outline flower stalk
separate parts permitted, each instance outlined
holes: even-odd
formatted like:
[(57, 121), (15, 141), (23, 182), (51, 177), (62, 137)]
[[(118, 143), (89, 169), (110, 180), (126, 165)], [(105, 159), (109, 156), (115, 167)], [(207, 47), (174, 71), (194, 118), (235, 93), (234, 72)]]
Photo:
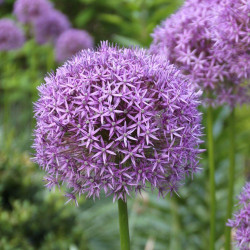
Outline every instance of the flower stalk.
[(209, 172), (209, 176), (210, 196), (210, 241), (209, 248), (210, 250), (214, 250), (215, 248), (215, 208), (216, 204), (215, 191), (215, 171), (214, 156), (214, 152), (213, 131), (213, 110), (211, 106), (208, 107), (207, 116), (207, 132), (208, 148), (208, 152)]
[(120, 237), (121, 250), (130, 250), (130, 244), (129, 231), (128, 220), (127, 203), (121, 199), (119, 199), (118, 202), (119, 219)]
[(50, 72), (53, 70), (54, 70), (55, 62), (54, 54), (53, 50), (50, 45), (47, 47), (47, 71)]
[[(229, 153), (230, 166), (229, 167), (229, 173), (228, 192), (228, 196), (227, 213), (226, 220), (231, 219), (233, 206), (233, 197), (234, 189), (235, 169), (235, 109), (233, 108), (230, 115), (229, 124), (229, 138), (230, 142)], [(226, 226), (225, 233), (225, 248), (226, 250), (230, 250), (231, 248), (231, 227)]]

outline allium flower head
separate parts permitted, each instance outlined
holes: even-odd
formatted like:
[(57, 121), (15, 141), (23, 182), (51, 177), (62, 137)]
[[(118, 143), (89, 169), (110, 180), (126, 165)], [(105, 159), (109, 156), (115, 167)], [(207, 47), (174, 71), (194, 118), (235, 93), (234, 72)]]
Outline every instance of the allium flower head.
[(222, 0), (216, 11), (217, 16), (215, 20), (216, 22), (220, 22), (220, 25), (216, 26), (217, 31), (219, 36), (218, 39), (220, 39), (220, 43), (224, 43), (228, 45), (235, 46), (245, 51), (249, 50), (250, 39), (249, 32), (249, 22), (250, 2), (247, 0)]
[(45, 78), (45, 84), (39, 87), (40, 97), (35, 106), (35, 116), (37, 120), (34, 148), (36, 152), (35, 161), (44, 168), (48, 175), (46, 179), (48, 188), (65, 182), (72, 191), (66, 196), (74, 200), (74, 195), (86, 193), (88, 197), (99, 197), (100, 191), (104, 190), (107, 195), (113, 195), (114, 200), (120, 198), (124, 199), (133, 192), (137, 193), (149, 187), (158, 190), (160, 195), (165, 195), (170, 191), (175, 191), (179, 182), (183, 180), (186, 175), (192, 174), (198, 170), (198, 155), (201, 151), (198, 147), (201, 142), (201, 115), (197, 109), (200, 93), (195, 92), (191, 83), (184, 78), (175, 67), (159, 56), (150, 56), (144, 49), (120, 49), (105, 42), (95, 51), (90, 49), (84, 50), (68, 61), (54, 73)]
[(58, 62), (62, 62), (76, 54), (78, 52), (84, 49), (92, 48), (93, 46), (93, 39), (86, 31), (74, 29), (69, 29), (62, 33), (57, 40), (56, 45), (56, 58)]
[(52, 4), (47, 0), (16, 0), (15, 4), (14, 5), (14, 13), (19, 21), (23, 23), (30, 23), (36, 20), (37, 18), (42, 16), (52, 9)]
[(24, 35), (21, 29), (17, 27), (15, 23), (10, 19), (5, 18), (0, 20), (0, 51), (12, 50), (20, 48), (23, 46), (25, 39)]
[(241, 208), (234, 214), (234, 218), (233, 219), (228, 221), (227, 225), (234, 228), (236, 232), (235, 233), (235, 239), (237, 243), (237, 246), (242, 250), (249, 250), (250, 248), (250, 182), (247, 182), (245, 186), (244, 185), (243, 190), (239, 197), (239, 205)]
[(50, 11), (45, 15), (38, 18), (36, 20), (34, 23), (35, 32), (35, 36), (38, 43), (43, 44), (47, 42), (55, 42), (55, 41), (59, 36), (62, 33), (66, 30), (70, 28), (70, 23), (68, 19), (65, 15), (58, 11), (54, 10)]
[[(217, 17), (213, 19), (214, 23), (215, 42), (216, 40), (215, 49), (215, 53), (226, 61), (228, 65), (228, 70), (234, 81), (240, 83), (245, 80), (249, 80), (250, 76), (250, 51), (249, 47), (250, 41), (250, 28), (249, 24), (250, 2), (247, 0), (222, 0), (219, 6), (214, 11), (214, 16)], [(250, 102), (249, 92), (244, 96), (249, 99), (244, 102)], [(249, 83), (243, 91), (249, 91)], [(241, 95), (242, 97), (245, 95)]]
[[(201, 88), (205, 90), (204, 92), (213, 104), (221, 104), (226, 103), (233, 105), (237, 102), (242, 102), (241, 96), (242, 92), (242, 83), (247, 76), (245, 72), (248, 66), (244, 66), (245, 60), (240, 59), (238, 64), (233, 65), (228, 54), (231, 56), (231, 51), (224, 50), (219, 54), (217, 47), (217, 42), (215, 38), (215, 26), (220, 26), (221, 22), (214, 21), (218, 14), (214, 11), (220, 9), (219, 4), (222, 1), (216, 0), (211, 1), (205, 0), (187, 0), (184, 4), (178, 11), (156, 28), (152, 35), (153, 41), (150, 50), (152, 54), (164, 54), (170, 61), (178, 66), (185, 74), (190, 75), (191, 80), (197, 83)], [(235, 74), (236, 70), (239, 74)]]

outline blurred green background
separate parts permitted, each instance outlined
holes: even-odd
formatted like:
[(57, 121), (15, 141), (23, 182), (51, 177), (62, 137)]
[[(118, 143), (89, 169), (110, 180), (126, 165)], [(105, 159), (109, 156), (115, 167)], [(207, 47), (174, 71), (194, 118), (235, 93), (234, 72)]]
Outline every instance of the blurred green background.
[[(37, 98), (37, 92), (36, 87), (42, 83), (44, 76), (48, 71), (55, 70), (57, 66), (53, 59), (53, 47), (49, 45), (38, 45), (32, 38), (27, 40), (23, 48), (17, 51), (0, 52), (0, 249), (8, 250), (29, 249), (112, 250), (119, 249), (119, 244), (117, 204), (112, 203), (112, 199), (103, 199), (95, 201), (80, 199), (80, 206), (76, 208), (73, 203), (65, 206), (66, 199), (57, 189), (51, 192), (45, 189), (42, 179), (44, 174), (31, 160), (32, 129), (34, 125), (33, 114), (33, 103)], [(209, 231), (209, 205), (207, 157), (205, 152), (201, 161), (203, 170), (192, 179), (187, 179), (185, 185), (180, 188), (179, 195), (158, 199), (156, 194), (143, 193), (143, 197), (133, 197), (128, 201), (132, 250), (177, 250), (186, 249), (191, 250), (208, 249)], [(182, 0), (53, 0), (55, 7), (67, 15), (72, 23), (73, 27), (87, 30), (94, 37), (96, 45), (101, 40), (107, 40), (124, 46), (137, 45), (148, 47), (151, 41), (150, 34), (158, 23), (177, 9), (181, 4)], [(214, 133), (216, 158), (217, 217), (216, 234), (216, 249), (223, 249), (226, 210), (228, 173), (228, 118), (230, 111), (228, 107), (223, 107), (215, 111)], [(237, 152), (236, 179), (235, 194), (238, 194), (244, 182), (249, 175), (250, 156), (250, 109), (246, 106), (236, 108)], [(13, 0), (6, 0), (0, 7), (0, 18), (5, 17), (12, 18)], [(206, 109), (200, 108), (204, 114), (204, 127), (206, 123)]]

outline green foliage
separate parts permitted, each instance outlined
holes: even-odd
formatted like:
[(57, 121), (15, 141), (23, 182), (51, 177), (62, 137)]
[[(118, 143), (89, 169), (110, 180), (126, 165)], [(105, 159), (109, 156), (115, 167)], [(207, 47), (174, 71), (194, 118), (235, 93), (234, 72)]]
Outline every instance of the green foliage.
[[(98, 239), (107, 249), (111, 246), (108, 241), (109, 237), (102, 238), (100, 223), (106, 222), (104, 218), (99, 221), (96, 217), (96, 213), (102, 212), (104, 214), (105, 211), (92, 210), (91, 201), (85, 202), (83, 198), (80, 204), (81, 208), (75, 208), (73, 204), (65, 206), (65, 198), (58, 192), (49, 192), (43, 187), (42, 178), (43, 173), (39, 171), (29, 160), (30, 156), (25, 151), (21, 154), (12, 151), (11, 158), (7, 154), (1, 153), (0, 157), (1, 161), (0, 170), (0, 232), (1, 236), (0, 243), (1, 249), (69, 249), (74, 246), (77, 249), (98, 249)], [(109, 206), (114, 207), (114, 205), (109, 200)], [(103, 208), (100, 205), (96, 208)], [(84, 229), (86, 226), (86, 233)], [(104, 217), (108, 220), (107, 216)]]
[[(111, 199), (102, 199), (95, 202), (81, 198), (78, 209), (72, 204), (64, 205), (66, 199), (58, 189), (50, 192), (44, 188), (42, 180), (44, 172), (31, 162), (32, 153), (31, 146), (34, 123), (32, 109), (33, 103), (37, 98), (37, 92), (36, 87), (41, 84), (46, 73), (55, 70), (57, 66), (53, 59), (53, 48), (49, 45), (39, 46), (33, 39), (29, 39), (21, 50), (4, 53), (0, 52), (0, 236), (0, 248), (5, 250), (38, 249), (102, 250), (119, 249), (119, 244), (117, 204), (113, 204)], [(185, 185), (180, 188), (179, 195), (158, 200), (155, 194), (147, 193), (129, 200), (129, 212), (132, 249), (178, 250), (183, 249), (194, 250), (207, 249), (209, 234), (209, 210), (207, 153), (203, 153), (202, 165), (203, 169), (192, 181), (188, 177)], [(74, 27), (88, 30), (94, 36), (96, 44), (101, 40), (109, 40), (125, 46), (134, 45), (148, 46), (151, 42), (150, 33), (161, 20), (175, 11), (182, 1), (167, 0), (70, 0), (54, 0), (55, 7), (59, 9), (68, 15)], [(223, 234), (225, 225), (228, 173), (228, 130), (229, 108), (221, 108), (215, 111), (215, 122), (214, 127), (217, 200), (216, 249), (221, 249), (224, 241)], [(236, 114), (237, 150), (236, 181), (235, 194), (239, 193), (246, 176), (250, 176), (248, 167), (250, 160), (250, 127), (249, 106), (237, 107)], [(10, 17), (14, 0), (6, 0), (0, 9), (0, 17)], [(206, 124), (206, 117), (204, 117), (204, 127)], [(206, 113), (205, 108), (201, 111)]]

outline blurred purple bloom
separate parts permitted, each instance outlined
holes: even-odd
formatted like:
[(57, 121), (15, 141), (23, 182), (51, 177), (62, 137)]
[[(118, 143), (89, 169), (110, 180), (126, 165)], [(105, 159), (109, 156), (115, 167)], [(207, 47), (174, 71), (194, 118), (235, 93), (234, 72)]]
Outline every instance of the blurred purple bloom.
[(35, 35), (36, 39), (39, 44), (43, 44), (47, 42), (55, 42), (55, 41), (60, 35), (62, 33), (66, 30), (70, 28), (70, 23), (68, 19), (65, 15), (60, 12), (56, 10), (51, 10), (43, 16), (40, 17), (35, 20), (34, 25), (35, 31)]
[(249, 20), (250, 4), (248, 0), (221, 0), (219, 6), (216, 11), (217, 15), (218, 15), (215, 19), (216, 22), (220, 22), (220, 25), (215, 27), (218, 33), (218, 37), (219, 43), (223, 43), (228, 46), (236, 46), (237, 49), (241, 48), (245, 53), (248, 48), (250, 43), (249, 28)]
[(25, 41), (25, 39), (24, 35), (22, 31), (19, 27), (17, 27), (15, 23), (10, 19), (5, 18), (0, 20), (0, 51), (12, 50), (21, 48), (23, 45)]
[(62, 62), (76, 54), (78, 52), (84, 49), (92, 48), (93, 46), (93, 39), (86, 31), (74, 29), (69, 29), (62, 33), (57, 40), (56, 45), (56, 58), (58, 62)]
[(101, 189), (108, 195), (113, 195), (114, 200), (120, 198), (125, 200), (128, 195), (139, 192), (148, 188), (157, 189), (160, 195), (164, 196), (169, 192), (175, 191), (186, 175), (193, 175), (198, 169), (199, 144), (201, 143), (201, 115), (197, 108), (200, 103), (199, 98), (202, 93), (194, 91), (193, 85), (183, 77), (175, 67), (159, 56), (150, 56), (144, 49), (123, 49), (111, 46), (106, 42), (102, 42), (100, 47), (96, 50), (83, 50), (52, 74), (45, 78), (45, 84), (39, 87), (40, 98), (35, 105), (35, 115), (37, 122), (35, 133), (35, 141), (33, 146), (36, 152), (34, 160), (47, 172), (48, 187), (64, 183), (71, 189), (70, 199), (75, 200), (74, 195), (87, 193), (87, 197), (99, 197)]
[[(222, 0), (219, 5), (214, 14), (215, 18), (212, 20), (214, 21), (213, 30), (215, 34), (215, 53), (227, 63), (227, 70), (229, 71), (231, 78), (227, 79), (239, 84), (243, 82), (244, 80), (248, 80), (248, 85), (242, 87), (238, 86), (238, 90), (232, 87), (232, 94), (237, 93), (237, 95), (232, 95), (236, 98), (242, 97), (246, 98), (240, 102), (250, 102), (250, 88), (249, 84), (250, 72), (250, 55), (249, 51), (250, 37), (249, 15), (250, 11), (250, 2), (247, 0)], [(239, 100), (235, 100), (235, 102)]]
[(239, 204), (241, 208), (234, 214), (234, 218), (233, 219), (228, 221), (227, 226), (233, 227), (235, 230), (235, 239), (237, 242), (237, 247), (238, 247), (242, 250), (249, 250), (250, 244), (250, 182), (247, 182), (243, 189), (242, 193), (239, 196)]
[[(152, 34), (153, 40), (150, 50), (152, 54), (164, 54), (171, 62), (175, 64), (181, 69), (183, 73), (189, 75), (191, 80), (197, 83), (204, 91), (207, 97), (211, 98), (210, 102), (217, 105), (225, 103), (232, 105), (246, 101), (245, 96), (241, 94), (246, 91), (242, 83), (247, 78), (249, 78), (249, 59), (246, 63), (248, 57), (247, 50), (242, 49), (243, 57), (237, 54), (237, 60), (232, 60), (236, 54), (234, 51), (227, 46), (222, 45), (218, 45), (218, 40), (215, 39), (215, 26), (219, 29), (222, 22), (217, 20), (218, 12), (221, 8), (219, 0), (207, 1), (209, 0), (187, 0), (179, 10), (155, 29), (154, 33)], [(238, 20), (238, 22), (247, 22), (247, 17), (243, 20)], [(241, 46), (239, 43), (235, 46)]]
[(45, 14), (52, 9), (52, 4), (47, 0), (17, 0), (14, 5), (14, 13), (19, 21), (23, 23), (30, 23), (34, 21), (39, 17)]

